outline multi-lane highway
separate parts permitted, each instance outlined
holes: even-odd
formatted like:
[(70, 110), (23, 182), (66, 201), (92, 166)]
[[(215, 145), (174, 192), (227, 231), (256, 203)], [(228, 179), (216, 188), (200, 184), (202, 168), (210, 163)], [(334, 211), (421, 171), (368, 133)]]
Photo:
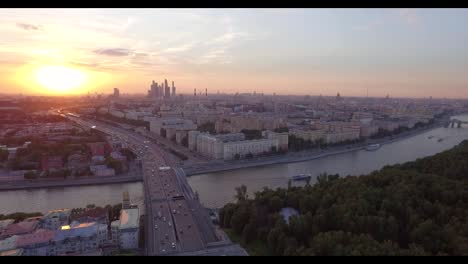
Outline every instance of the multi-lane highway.
[[(140, 157), (142, 161), (146, 211), (145, 231), (146, 235), (146, 255), (172, 255), (189, 254), (193, 252), (198, 255), (209, 254), (203, 252), (214, 252), (209, 246), (217, 243), (221, 238), (217, 236), (213, 225), (205, 208), (204, 209), (196, 198), (186, 180), (183, 170), (175, 167), (178, 161), (145, 137), (134, 132), (93, 120), (89, 121), (71, 116), (67, 117), (84, 127), (92, 128), (103, 132), (125, 143)], [(245, 255), (245, 251), (240, 248), (231, 252), (235, 255)], [(232, 247), (233, 245), (229, 243), (225, 246)], [(220, 249), (216, 247), (215, 251)]]

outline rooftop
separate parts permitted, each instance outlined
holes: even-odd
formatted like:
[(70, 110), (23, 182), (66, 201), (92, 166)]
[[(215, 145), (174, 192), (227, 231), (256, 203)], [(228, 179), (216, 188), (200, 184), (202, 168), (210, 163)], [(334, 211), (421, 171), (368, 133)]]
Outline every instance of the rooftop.
[(13, 236), (3, 240), (0, 240), (0, 252), (10, 250), (17, 248), (16, 247), (17, 236)]
[(70, 227), (70, 229), (66, 229), (60, 230), (56, 232), (54, 237), (53, 240), (57, 241), (64, 240), (71, 237), (91, 237), (96, 234), (97, 234), (98, 224), (97, 225), (95, 221), (90, 223), (84, 223), (73, 226)]
[(16, 244), (17, 247), (23, 247), (36, 244), (49, 242), (49, 241), (53, 239), (55, 235), (55, 232), (51, 230), (45, 230), (41, 229), (31, 234), (27, 234), (19, 236), (18, 236)]
[(20, 256), (22, 255), (24, 250), (20, 248), (18, 249), (16, 249), (4, 251), (0, 252), (0, 256)]
[(1, 232), (0, 237), (7, 237), (9, 236), (30, 233), (37, 227), (39, 221), (37, 220), (33, 220), (29, 221), (23, 221), (15, 224), (11, 224)]
[(5, 228), (9, 225), (14, 223), (14, 220), (12, 219), (7, 219), (5, 220), (1, 220), (0, 223), (0, 230), (4, 229)]
[(121, 210), (120, 219), (120, 229), (124, 229), (137, 228), (139, 227), (139, 209), (137, 208), (134, 208), (130, 209), (125, 209)]

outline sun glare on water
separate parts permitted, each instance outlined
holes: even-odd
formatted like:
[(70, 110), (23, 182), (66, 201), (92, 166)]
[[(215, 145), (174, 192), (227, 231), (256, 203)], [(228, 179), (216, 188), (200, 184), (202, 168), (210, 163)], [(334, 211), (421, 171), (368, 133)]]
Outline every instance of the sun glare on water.
[(35, 73), (35, 78), (39, 85), (48, 90), (46, 92), (61, 93), (69, 93), (78, 92), (79, 88), (85, 82), (86, 78), (85, 74), (79, 70), (62, 66), (44, 66), (37, 69)]

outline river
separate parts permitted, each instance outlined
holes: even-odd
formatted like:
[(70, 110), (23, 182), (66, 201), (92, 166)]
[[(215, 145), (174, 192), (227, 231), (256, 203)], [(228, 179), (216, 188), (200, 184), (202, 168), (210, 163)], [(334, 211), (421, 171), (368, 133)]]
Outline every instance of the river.
[[(384, 166), (402, 163), (438, 153), (451, 148), (468, 138), (468, 124), (460, 128), (439, 128), (385, 145), (375, 151), (362, 150), (301, 162), (285, 164), (279, 164), (227, 171), (190, 176), (188, 180), (194, 191), (198, 191), (201, 202), (208, 207), (221, 207), (225, 204), (234, 200), (235, 187), (245, 184), (250, 196), (256, 191), (260, 190), (265, 186), (272, 188), (287, 186), (288, 179), (294, 175), (304, 173), (309, 173), (315, 176), (323, 172), (331, 174), (337, 173), (342, 176), (367, 174)], [(457, 119), (468, 121), (468, 115), (455, 116)], [(300, 185), (305, 184), (297, 182), (293, 185)], [(317, 180), (313, 177), (311, 184)]]
[(50, 210), (64, 208), (71, 208), (84, 207), (89, 204), (94, 204), (97, 206), (104, 206), (108, 204), (114, 205), (122, 202), (123, 192), (128, 191), (132, 203), (137, 205), (140, 209), (140, 214), (144, 214), (144, 208), (143, 185), (140, 181), (135, 183), (115, 184), (90, 186), (70, 187), (66, 187), (43, 189), (4, 191), (0, 192), (0, 214), (7, 214), (15, 212), (40, 212), (44, 213)]
[[(314, 175), (324, 172), (343, 175), (356, 175), (365, 174), (389, 164), (401, 163), (437, 153), (448, 149), (468, 138), (468, 126), (464, 124), (464, 128), (438, 128), (415, 136), (382, 146), (379, 150), (371, 152), (365, 151), (357, 151), (303, 162), (273, 165), (191, 176), (188, 180), (193, 189), (198, 192), (202, 203), (209, 207), (220, 207), (233, 200), (235, 187), (245, 184), (250, 194), (266, 186), (273, 188), (287, 186), (288, 177), (301, 173), (310, 173)], [(143, 183), (126, 183), (119, 184), (41, 189), (6, 191), (0, 192), (0, 214), (6, 214), (16, 212), (46, 212), (54, 209), (84, 207), (88, 204), (94, 204), (98, 206), (112, 205), (122, 202), (122, 192), (129, 191), (131, 202), (139, 206), (141, 215), (144, 213)], [(468, 114), (456, 118), (468, 121)], [(438, 142), (439, 138), (443, 138), (442, 142)], [(427, 138), (433, 136), (432, 140)]]

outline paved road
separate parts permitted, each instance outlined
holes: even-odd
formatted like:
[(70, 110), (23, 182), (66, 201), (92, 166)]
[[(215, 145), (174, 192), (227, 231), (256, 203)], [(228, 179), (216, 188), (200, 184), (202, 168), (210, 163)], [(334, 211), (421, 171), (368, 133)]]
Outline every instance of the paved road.
[[(174, 167), (179, 162), (173, 156), (163, 152), (155, 143), (151, 142), (145, 137), (128, 130), (111, 126), (97, 121), (86, 121), (72, 117), (68, 117), (82, 126), (91, 127), (117, 138), (128, 144), (132, 150), (142, 159), (143, 179), (145, 191), (146, 219), (146, 255), (167, 255), (190, 254), (190, 252), (204, 252), (209, 249), (209, 244), (219, 241), (206, 209), (201, 206), (192, 191), (186, 180), (183, 171)], [(232, 251), (234, 255), (244, 254)], [(231, 247), (233, 244), (227, 243), (226, 247)]]

